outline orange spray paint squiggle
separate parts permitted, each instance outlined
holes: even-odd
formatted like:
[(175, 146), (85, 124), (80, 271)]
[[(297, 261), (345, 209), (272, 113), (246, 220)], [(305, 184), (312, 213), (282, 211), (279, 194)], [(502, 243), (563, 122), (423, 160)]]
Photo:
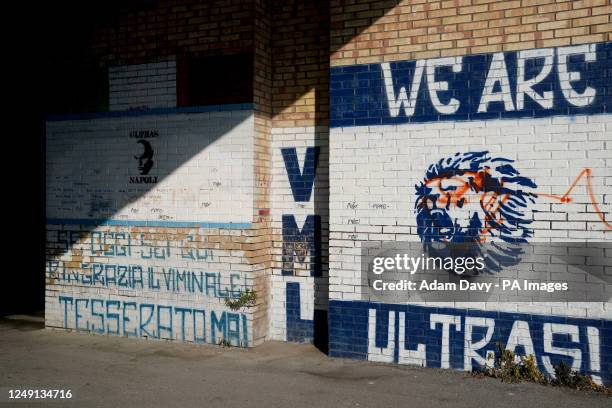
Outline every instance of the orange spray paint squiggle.
[(577, 185), (581, 178), (586, 178), (586, 186), (590, 201), (597, 215), (606, 228), (607, 229), (612, 230), (612, 224), (605, 219), (605, 214), (598, 205), (593, 189), (592, 182), (592, 170), (589, 168), (584, 168), (574, 180), (564, 195), (555, 195), (538, 193), (538, 196), (551, 198), (557, 200), (562, 203), (567, 203), (572, 202), (571, 194), (573, 190)]

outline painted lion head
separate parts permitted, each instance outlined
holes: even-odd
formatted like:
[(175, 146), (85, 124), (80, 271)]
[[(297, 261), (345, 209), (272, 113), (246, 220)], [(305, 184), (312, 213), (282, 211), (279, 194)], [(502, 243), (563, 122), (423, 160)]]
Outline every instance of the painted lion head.
[[(479, 152), (457, 153), (450, 157), (444, 158), (428, 167), (424, 180), (415, 186), (417, 196), (415, 206), (417, 225), (417, 232), (424, 245), (438, 242), (456, 244), (475, 243), (478, 247), (486, 242), (501, 242), (511, 244), (525, 243), (534, 233), (529, 227), (531, 221), (524, 215), (528, 205), (535, 202), (536, 194), (525, 190), (538, 187), (531, 179), (521, 176), (518, 170), (512, 165), (513, 161), (505, 158), (491, 156), (487, 150)], [(509, 264), (502, 259), (498, 259), (501, 264)]]

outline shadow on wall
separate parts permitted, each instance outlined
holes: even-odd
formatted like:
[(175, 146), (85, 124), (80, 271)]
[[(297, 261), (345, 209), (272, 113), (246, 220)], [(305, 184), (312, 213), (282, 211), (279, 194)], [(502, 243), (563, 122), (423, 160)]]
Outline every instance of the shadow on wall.
[[(287, 332), (289, 341), (302, 341), (312, 335), (314, 344), (327, 354), (328, 340), (327, 311), (329, 299), (329, 131), (329, 81), (330, 53), (336, 52), (395, 7), (400, 2), (378, 2), (370, 0), (345, 1), (341, 0), (332, 3), (328, 0), (319, 0), (311, 2), (302, 2), (295, 0), (272, 0), (273, 7), (272, 30), (273, 76), (272, 86), (273, 102), (273, 126), (316, 126), (314, 145), (319, 152), (314, 199), (314, 220), (322, 224), (314, 229), (315, 238), (320, 235), (320, 243), (316, 243), (311, 250), (319, 253), (313, 258), (322, 265), (315, 266), (317, 271), (314, 275), (314, 321), (300, 319), (299, 298), (299, 283), (287, 283), (288, 302), (293, 306), (287, 308), (289, 325), (295, 330), (295, 336)], [(332, 31), (341, 32), (342, 36), (330, 38)], [(298, 240), (303, 240), (302, 234), (308, 231), (298, 231)], [(344, 20), (352, 20), (350, 25), (345, 26)], [(351, 10), (343, 8), (348, 5)]]
[[(313, 344), (326, 355), (329, 350), (329, 340), (327, 312), (329, 301), (329, 205), (330, 201), (329, 180), (329, 130), (327, 126), (327, 114), (322, 114), (323, 110), (318, 104), (328, 105), (327, 90), (315, 89), (315, 125), (317, 129), (315, 133), (315, 146), (320, 148), (318, 171), (320, 182), (315, 191), (314, 198), (314, 213), (321, 217), (321, 277), (314, 277), (314, 301)], [(324, 306), (324, 310), (317, 309), (317, 305)]]
[[(330, 2), (326, 0), (303, 2), (295, 0), (273, 0), (272, 36), (273, 70), (272, 94), (273, 98), (273, 127), (292, 127), (315, 126), (314, 140), (307, 143), (307, 156), (318, 158), (316, 164), (307, 157), (297, 159), (295, 149), (288, 148), (283, 154), (288, 173), (291, 166), (294, 179), (290, 181), (296, 202), (310, 201), (311, 179), (306, 174), (316, 169), (312, 198), (314, 209), (303, 226), (296, 222), (292, 213), (283, 216), (283, 276), (294, 276), (293, 264), (296, 259), (301, 263), (310, 261), (310, 273), (314, 282), (314, 320), (303, 320), (300, 316), (300, 286), (305, 283), (286, 281), (287, 340), (297, 342), (312, 341), (317, 348), (326, 353), (328, 349), (327, 307), (329, 299), (329, 269), (328, 265), (329, 219), (329, 134), (328, 126), (329, 110), (329, 58)], [(303, 196), (295, 192), (306, 186), (307, 195)], [(297, 164), (303, 160), (303, 169)]]
[[(64, 226), (56, 248), (47, 248), (48, 256), (57, 257), (99, 225), (151, 226), (207, 226), (201, 222), (209, 222), (211, 227), (229, 222), (247, 224), (251, 222), (253, 177), (252, 158), (252, 110), (230, 110), (209, 112), (107, 117), (94, 119), (50, 120), (47, 125), (47, 223)], [(66, 226), (74, 225), (73, 232)]]
[[(276, 96), (273, 102), (274, 119), (281, 119), (285, 112), (296, 112), (294, 104), (314, 92), (315, 103), (314, 111), (296, 118), (308, 121), (312, 118), (317, 129), (315, 141), (321, 152), (319, 171), (328, 175), (328, 160), (329, 142), (327, 129), (329, 113), (329, 52), (337, 50), (342, 44), (330, 43), (330, 29), (336, 30), (344, 23), (330, 23), (330, 1), (322, 0), (306, 4), (292, 0), (273, 0), (276, 23), (272, 26), (273, 71), (272, 94)], [(95, 159), (86, 160), (76, 173), (86, 175), (84, 184), (69, 187), (76, 191), (86, 192), (88, 188), (93, 196), (90, 205), (78, 210), (87, 217), (102, 220), (130, 209), (139, 198), (150, 193), (155, 184), (163, 183), (186, 163), (202, 152), (206, 153), (207, 147), (240, 123), (230, 121), (205, 134), (202, 140), (191, 146), (185, 146), (177, 139), (164, 141), (160, 136), (161, 145), (151, 140), (152, 158), (145, 143), (140, 143), (138, 138), (132, 139), (120, 161), (128, 168), (138, 172), (135, 177), (157, 176), (157, 183), (137, 183), (139, 188), (130, 188), (130, 174), (122, 172), (109, 156), (122, 149), (117, 145), (107, 150), (96, 146), (80, 146), (91, 154), (96, 149)], [(315, 305), (328, 305), (328, 234), (329, 190), (327, 182), (318, 184), (314, 199), (315, 214), (322, 217), (321, 254), (322, 276), (315, 278)], [(63, 246), (53, 248), (49, 256), (56, 256), (69, 249), (76, 238), (93, 230), (99, 224), (95, 222), (64, 236)], [(315, 343), (322, 349), (327, 349), (327, 326), (325, 314), (317, 311), (315, 315)], [(359, 19), (366, 22), (362, 27), (344, 29), (350, 36), (342, 39), (347, 42), (395, 6), (394, 4), (369, 14), (376, 16)], [(293, 19), (300, 17), (301, 30), (293, 30), (293, 44), (286, 46), (287, 33), (283, 31)], [(47, 57), (74, 59), (74, 50), (67, 47), (68, 53), (53, 48)], [(87, 49), (84, 45), (91, 36), (83, 34), (76, 46), (77, 51)], [(102, 176), (110, 176), (115, 193), (101, 191), (110, 181)], [(148, 158), (155, 162), (147, 174), (140, 173), (146, 164)], [(125, 128), (118, 133), (129, 141), (129, 129)], [(60, 200), (60, 207), (72, 208), (74, 204)], [(108, 20), (115, 18), (110, 16), (121, 12), (110, 13), (108, 8), (103, 19)], [(83, 32), (89, 32), (91, 27), (84, 24), (85, 19), (79, 19), (81, 27), (89, 27)], [(162, 159), (164, 150), (173, 157)], [(156, 126), (143, 128), (131, 130), (154, 130)], [(152, 7), (150, 1), (142, 6), (148, 10)], [(162, 47), (167, 39), (161, 39), (157, 47)], [(67, 37), (71, 30), (65, 28), (62, 32)], [(61, 20), (55, 20), (54, 25), (62, 25)], [(50, 44), (63, 42), (49, 39)], [(360, 5), (371, 2), (360, 0)], [(135, 2), (130, 10), (138, 7)], [(280, 77), (289, 79), (278, 82)], [(46, 180), (53, 177), (52, 171)], [(83, 55), (90, 55), (86, 50)]]

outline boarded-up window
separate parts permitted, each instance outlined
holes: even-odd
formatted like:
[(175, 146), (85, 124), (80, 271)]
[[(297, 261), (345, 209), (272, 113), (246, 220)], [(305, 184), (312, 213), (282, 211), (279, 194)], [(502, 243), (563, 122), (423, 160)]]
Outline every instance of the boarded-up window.
[(191, 56), (179, 59), (177, 87), (178, 101), (179, 106), (192, 106), (218, 104), (253, 103), (253, 54), (236, 54), (234, 55), (222, 55), (206, 57), (195, 57)]

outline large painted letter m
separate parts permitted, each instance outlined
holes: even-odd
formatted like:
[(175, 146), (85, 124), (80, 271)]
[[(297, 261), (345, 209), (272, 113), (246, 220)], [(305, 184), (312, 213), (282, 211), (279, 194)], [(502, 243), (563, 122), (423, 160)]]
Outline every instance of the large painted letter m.
[(306, 258), (309, 254), (309, 262), (310, 276), (317, 277), (321, 275), (321, 219), (319, 215), (308, 215), (301, 230), (298, 227), (294, 215), (282, 215), (283, 241), (282, 268), (282, 274), (286, 276), (291, 276), (295, 275), (295, 262), (303, 263), (306, 262)]

